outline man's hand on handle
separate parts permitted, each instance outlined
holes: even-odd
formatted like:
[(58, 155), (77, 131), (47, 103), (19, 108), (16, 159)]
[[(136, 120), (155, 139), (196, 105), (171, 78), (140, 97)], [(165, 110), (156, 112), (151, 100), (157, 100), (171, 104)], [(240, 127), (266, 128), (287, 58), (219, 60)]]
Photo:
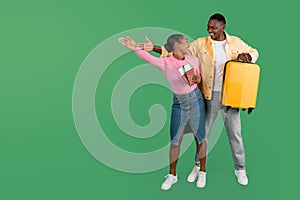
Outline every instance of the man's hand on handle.
[(248, 53), (241, 53), (243, 54), (239, 54), (237, 58), (237, 61), (245, 62), (250, 63), (252, 59), (251, 55)]

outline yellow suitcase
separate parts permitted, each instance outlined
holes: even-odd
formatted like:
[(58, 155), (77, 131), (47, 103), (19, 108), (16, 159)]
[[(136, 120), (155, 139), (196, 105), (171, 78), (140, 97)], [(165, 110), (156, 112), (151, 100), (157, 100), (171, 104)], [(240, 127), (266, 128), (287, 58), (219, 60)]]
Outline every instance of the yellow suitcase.
[(246, 63), (232, 60), (225, 63), (223, 74), (223, 83), (221, 95), (221, 103), (227, 108), (235, 108), (239, 109), (240, 108), (244, 110), (248, 109), (249, 115), (255, 107), (256, 103), (258, 88), (260, 71), (260, 67), (256, 64), (252, 63)]

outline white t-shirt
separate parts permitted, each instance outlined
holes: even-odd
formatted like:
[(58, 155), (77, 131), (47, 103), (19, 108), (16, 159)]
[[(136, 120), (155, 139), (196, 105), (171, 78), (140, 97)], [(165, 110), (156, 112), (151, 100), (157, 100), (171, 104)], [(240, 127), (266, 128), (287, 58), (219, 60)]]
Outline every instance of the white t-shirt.
[(217, 41), (213, 40), (214, 55), (215, 59), (214, 64), (215, 69), (214, 82), (214, 86), (213, 91), (221, 91), (222, 83), (222, 75), (223, 67), (225, 63), (227, 60), (225, 49), (226, 40), (222, 41)]

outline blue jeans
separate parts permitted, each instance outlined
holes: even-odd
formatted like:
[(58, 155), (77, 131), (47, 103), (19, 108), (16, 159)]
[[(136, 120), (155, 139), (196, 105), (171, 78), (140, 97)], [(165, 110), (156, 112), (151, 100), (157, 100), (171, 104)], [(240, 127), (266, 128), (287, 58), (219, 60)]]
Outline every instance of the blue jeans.
[(198, 87), (191, 92), (187, 94), (174, 94), (171, 119), (170, 132), (171, 144), (178, 145), (179, 140), (182, 132), (188, 121), (191, 128), (196, 138), (198, 143), (202, 143), (205, 138), (205, 120), (206, 116), (204, 100), (201, 92)]

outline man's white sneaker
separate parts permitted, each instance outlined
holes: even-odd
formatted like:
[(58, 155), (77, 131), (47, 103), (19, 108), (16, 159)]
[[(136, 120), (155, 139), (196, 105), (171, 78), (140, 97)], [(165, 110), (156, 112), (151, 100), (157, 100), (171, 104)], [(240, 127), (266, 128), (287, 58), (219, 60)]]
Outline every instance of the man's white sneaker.
[(244, 170), (235, 170), (235, 174), (237, 177), (238, 182), (242, 185), (247, 185), (248, 183), (248, 179), (246, 173), (246, 171)]
[(204, 188), (206, 184), (206, 172), (200, 171), (198, 174), (198, 179), (196, 185), (196, 186), (200, 188)]
[(200, 167), (198, 166), (194, 166), (194, 167), (190, 173), (187, 179), (188, 182), (195, 182), (198, 176), (200, 169)]
[(167, 179), (162, 183), (161, 188), (163, 190), (169, 190), (172, 186), (174, 184), (177, 182), (177, 175), (175, 176), (171, 174), (168, 174), (165, 178)]

